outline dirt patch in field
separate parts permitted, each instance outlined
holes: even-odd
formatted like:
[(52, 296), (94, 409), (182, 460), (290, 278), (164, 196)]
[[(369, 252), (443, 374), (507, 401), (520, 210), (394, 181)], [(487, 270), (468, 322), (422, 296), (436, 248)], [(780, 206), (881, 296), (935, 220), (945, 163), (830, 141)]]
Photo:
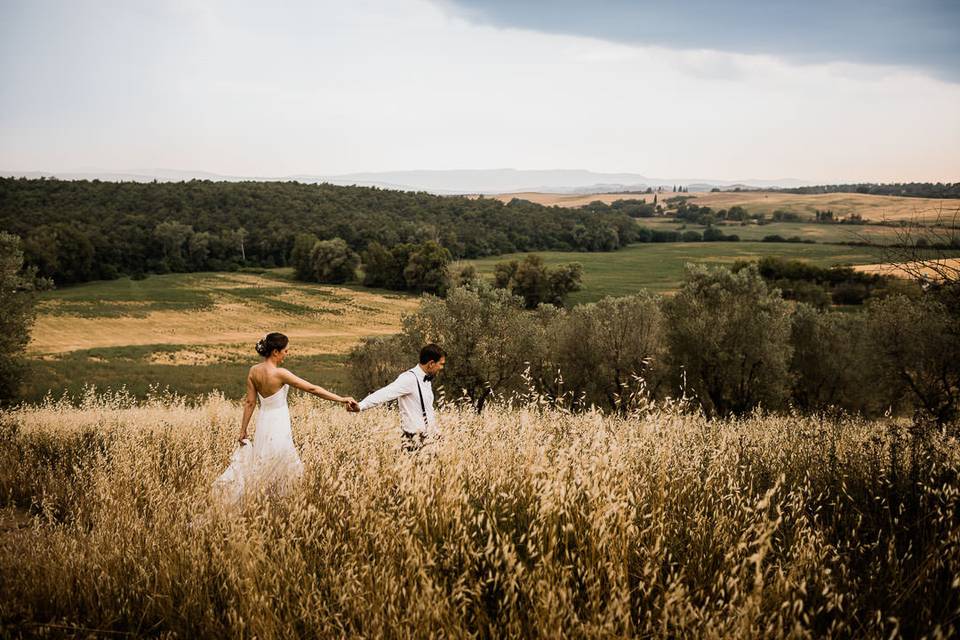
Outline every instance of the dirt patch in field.
[(169, 365), (204, 365), (249, 360), (253, 350), (248, 348), (244, 359), (239, 348), (230, 349), (226, 347), (207, 347), (199, 346), (195, 348), (182, 349), (175, 351), (156, 351), (147, 356), (147, 361), (152, 364)]
[(313, 316), (319, 316), (334, 313), (343, 313), (346, 307), (353, 309), (357, 306), (351, 297), (329, 292), (324, 292), (318, 295), (314, 290), (309, 293), (297, 289), (284, 291), (273, 296), (276, 300), (313, 310)]

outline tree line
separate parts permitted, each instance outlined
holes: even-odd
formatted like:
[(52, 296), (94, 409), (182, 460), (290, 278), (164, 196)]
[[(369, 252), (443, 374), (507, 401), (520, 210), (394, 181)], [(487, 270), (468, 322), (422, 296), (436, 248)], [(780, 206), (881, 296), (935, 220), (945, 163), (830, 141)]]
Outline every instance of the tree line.
[(395, 290), (444, 295), (452, 282), (449, 267), (453, 258), (449, 250), (432, 240), (417, 244), (403, 243), (388, 247), (374, 241), (359, 255), (340, 237), (322, 241), (314, 234), (297, 234), (291, 256), (295, 277), (300, 280), (332, 284), (341, 284), (355, 281), (358, 277), (358, 269), (363, 266), (362, 285)]
[(781, 192), (803, 194), (852, 193), (913, 197), (938, 198), (942, 199), (951, 198), (960, 198), (960, 183), (947, 183), (911, 182), (909, 183), (890, 183), (886, 184), (868, 183), (861, 183), (809, 186), (777, 189)]
[(342, 240), (351, 252), (378, 251), (374, 244), (391, 251), (398, 246), (436, 243), (456, 259), (545, 250), (582, 251), (614, 251), (637, 240), (637, 227), (632, 217), (618, 210), (603, 212), (545, 206), (517, 199), (507, 203), (488, 198), (455, 197), (369, 188), (286, 182), (230, 182), (126, 183), (0, 178), (0, 230), (20, 236), (25, 262), (59, 285), (151, 273), (229, 270), (244, 266), (261, 267), (292, 266), (297, 236), (305, 234), (323, 241)]
[[(373, 287), (444, 296), (451, 287), (477, 279), (476, 269), (471, 265), (463, 267), (457, 272), (452, 271), (452, 255), (447, 249), (432, 241), (418, 244), (406, 243), (389, 248), (373, 241), (361, 255), (352, 251), (343, 239), (321, 240), (311, 234), (299, 234), (295, 241), (292, 258), (296, 279), (333, 284), (340, 284), (356, 281), (361, 263), (363, 268), (362, 285)], [(494, 286), (506, 290), (524, 299), (527, 308), (533, 308), (542, 303), (562, 306), (567, 294), (580, 289), (583, 271), (581, 263), (573, 263), (552, 268), (546, 266), (542, 258), (529, 253), (522, 261), (513, 260), (496, 263), (494, 273)]]
[[(756, 262), (758, 272), (769, 285), (778, 289), (784, 299), (806, 303), (822, 311), (833, 305), (862, 305), (872, 298), (880, 298), (899, 293), (915, 299), (920, 293), (920, 289), (914, 281), (888, 275), (860, 272), (849, 266), (820, 267), (801, 260), (790, 260), (767, 255)], [(749, 265), (747, 261), (739, 261), (732, 266), (735, 271)]]
[(448, 351), (447, 366), (437, 383), (448, 400), (464, 399), (480, 410), (494, 398), (544, 401), (576, 412), (595, 406), (609, 412), (625, 412), (640, 399), (687, 398), (712, 416), (744, 415), (755, 410), (819, 412), (838, 410), (881, 416), (885, 411), (914, 412), (921, 423), (940, 427), (957, 423), (960, 400), (960, 304), (940, 290), (871, 298), (864, 313), (840, 313), (788, 301), (765, 279), (756, 263), (734, 269), (691, 266), (679, 292), (667, 299), (646, 292), (566, 309), (542, 304), (531, 311), (523, 298), (478, 279), (450, 290), (446, 298), (427, 297), (418, 311), (404, 318), (401, 335), (367, 339), (350, 354), (350, 369), (359, 393), (389, 382), (411, 359), (419, 345), (436, 340)]

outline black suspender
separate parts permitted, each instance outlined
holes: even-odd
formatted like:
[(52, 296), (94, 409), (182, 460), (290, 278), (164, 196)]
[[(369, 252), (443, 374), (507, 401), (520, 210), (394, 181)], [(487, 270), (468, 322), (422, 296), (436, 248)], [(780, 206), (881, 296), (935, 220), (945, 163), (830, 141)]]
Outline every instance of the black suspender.
[(424, 422), (424, 429), (429, 429), (429, 423), (426, 410), (421, 387), (420, 382), (419, 375), (413, 371), (408, 371), (415, 376), (417, 386)]

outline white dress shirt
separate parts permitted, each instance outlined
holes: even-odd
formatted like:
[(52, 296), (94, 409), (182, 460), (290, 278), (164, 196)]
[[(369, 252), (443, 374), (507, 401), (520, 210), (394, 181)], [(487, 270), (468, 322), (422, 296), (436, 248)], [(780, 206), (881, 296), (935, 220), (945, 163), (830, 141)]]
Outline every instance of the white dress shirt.
[[(360, 410), (363, 411), (396, 399), (399, 406), (401, 417), (401, 428), (408, 433), (436, 434), (437, 430), (436, 419), (433, 406), (434, 398), (431, 382), (423, 380), (426, 374), (419, 365), (400, 374), (394, 382), (370, 394), (359, 403)], [(424, 424), (423, 413), (417, 388), (419, 384), (423, 399), (423, 407), (426, 411), (428, 424)]]

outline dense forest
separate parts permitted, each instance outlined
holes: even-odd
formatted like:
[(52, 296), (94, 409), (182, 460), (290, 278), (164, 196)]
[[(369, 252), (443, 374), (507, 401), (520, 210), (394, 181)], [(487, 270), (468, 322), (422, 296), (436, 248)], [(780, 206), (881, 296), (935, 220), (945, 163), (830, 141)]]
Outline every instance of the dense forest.
[(936, 198), (960, 198), (960, 182), (954, 183), (941, 183), (893, 183), (887, 184), (865, 183), (810, 186), (780, 189), (781, 192), (803, 194), (850, 193), (896, 196)]
[(614, 251), (638, 239), (635, 220), (622, 211), (601, 212), (545, 206), (517, 199), (505, 204), (495, 199), (437, 196), (425, 193), (290, 182), (228, 182), (126, 183), (0, 178), (0, 229), (22, 237), (25, 262), (59, 285), (139, 274), (233, 269), (242, 266), (289, 266), (297, 235), (308, 234), (322, 240), (343, 239), (352, 251), (363, 252), (374, 242), (388, 248), (404, 244), (439, 243), (454, 259), (543, 250)]

